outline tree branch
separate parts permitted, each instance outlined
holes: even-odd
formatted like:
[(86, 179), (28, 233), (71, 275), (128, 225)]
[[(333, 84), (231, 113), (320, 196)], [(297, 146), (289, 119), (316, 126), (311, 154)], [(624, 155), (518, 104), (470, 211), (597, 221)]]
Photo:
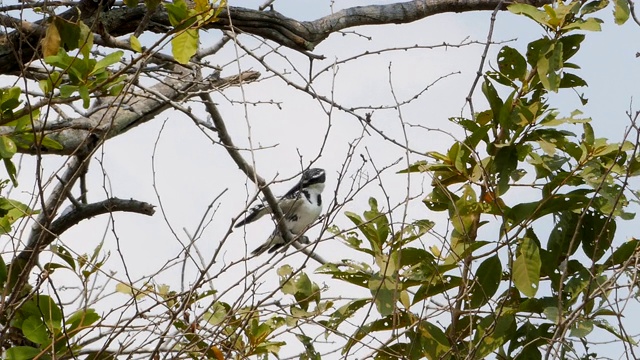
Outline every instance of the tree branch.
[(307, 247), (296, 242), (291, 236), (289, 229), (287, 229), (284, 219), (284, 215), (278, 204), (276, 197), (272, 193), (265, 180), (257, 174), (252, 166), (246, 162), (237, 149), (227, 130), (223, 119), (213, 101), (209, 93), (202, 93), (200, 96), (204, 103), (207, 111), (211, 116), (221, 142), (231, 157), (245, 175), (254, 182), (259, 189), (263, 194), (274, 216), (277, 228), (285, 242), (292, 245), (309, 257), (324, 265), (327, 261)]
[[(157, 84), (139, 92), (130, 92), (119, 97), (108, 97), (102, 98), (101, 105), (87, 116), (59, 122), (48, 122), (43, 125), (36, 125), (33, 130), (37, 134), (45, 133), (51, 139), (62, 145), (62, 149), (53, 149), (45, 148), (17, 149), (22, 153), (33, 154), (40, 153), (45, 154), (72, 155), (80, 149), (85, 149), (90, 143), (92, 138), (109, 139), (124, 133), (137, 126), (150, 120), (175, 104), (195, 95), (200, 92), (219, 90), (240, 84), (255, 81), (260, 77), (260, 73), (256, 71), (245, 71), (240, 74), (223, 78), (212, 78), (204, 81), (196, 78), (194, 72), (186, 68), (178, 66), (174, 75), (166, 77)], [(11, 126), (0, 126), (0, 135), (12, 135), (15, 129)]]
[[(311, 21), (299, 21), (285, 16), (275, 11), (264, 11), (228, 6), (221, 12), (217, 21), (208, 24), (203, 28), (228, 30), (232, 27), (237, 31), (247, 32), (302, 52), (312, 50), (331, 34), (348, 28), (367, 25), (395, 24), (408, 23), (441, 13), (487, 10), (494, 10), (501, 4), (501, 0), (415, 0), (393, 4), (361, 6), (344, 9), (330, 15)], [(0, 37), (0, 74), (10, 74), (21, 70), (25, 63), (41, 56), (39, 52), (39, 40), (44, 34), (45, 26), (37, 26), (2, 15), (0, 21), (7, 26), (20, 29)], [(112, 36), (121, 36), (134, 33), (147, 14), (147, 8), (141, 5), (135, 8), (115, 8), (102, 14), (99, 21), (104, 31)], [(166, 11), (162, 8), (154, 13), (145, 30), (158, 33), (165, 33), (172, 28)], [(84, 22), (88, 24), (95, 23), (96, 10), (92, 9), (83, 11), (75, 8), (58, 15), (66, 19), (77, 18), (79, 13)], [(552, 0), (524, 0), (520, 2), (538, 6), (552, 3)], [(86, 5), (92, 1), (84, 1), (80, 3)]]

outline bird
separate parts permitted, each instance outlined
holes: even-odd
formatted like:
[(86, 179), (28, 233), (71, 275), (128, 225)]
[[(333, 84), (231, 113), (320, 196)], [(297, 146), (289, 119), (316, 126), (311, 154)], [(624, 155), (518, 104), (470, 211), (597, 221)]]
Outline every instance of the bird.
[[(308, 238), (303, 234), (306, 230), (319, 216), (322, 210), (322, 201), (321, 194), (325, 186), (326, 175), (324, 170), (319, 168), (312, 168), (303, 171), (300, 180), (286, 193), (282, 196), (278, 198), (278, 203), (283, 213), (286, 226), (289, 231), (292, 238), (296, 238), (299, 243), (309, 243)], [(285, 250), (288, 246), (277, 226), (274, 231), (263, 244), (251, 252), (251, 255), (256, 256), (265, 252), (272, 253), (278, 250)], [(271, 213), (271, 207), (262, 203), (251, 208), (246, 216), (235, 225), (235, 229), (256, 221), (265, 215)]]

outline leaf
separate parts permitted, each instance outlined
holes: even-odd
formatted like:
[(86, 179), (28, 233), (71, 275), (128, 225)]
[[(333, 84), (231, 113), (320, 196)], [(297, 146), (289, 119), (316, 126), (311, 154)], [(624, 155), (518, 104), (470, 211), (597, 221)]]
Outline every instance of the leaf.
[(508, 46), (503, 46), (500, 50), (497, 57), (498, 67), (501, 73), (505, 75), (512, 80), (523, 80), (526, 74), (527, 67), (526, 64), (526, 59), (515, 49)]
[(560, 82), (559, 88), (572, 88), (577, 87), (588, 86), (588, 85), (585, 80), (584, 80), (580, 77), (574, 74), (564, 72), (562, 78)]
[(506, 8), (513, 13), (519, 15), (524, 15), (532, 19), (540, 24), (544, 26), (550, 26), (548, 22), (548, 17), (547, 13), (531, 5), (519, 3), (511, 4)]
[(517, 289), (525, 295), (530, 298), (534, 297), (538, 289), (540, 274), (541, 263), (538, 245), (533, 240), (528, 237), (523, 238), (519, 248), (519, 253), (513, 265), (513, 280)]
[(3, 259), (2, 260), (2, 256), (0, 256), (0, 292), (3, 289), (7, 279), (7, 267)]
[(79, 85), (78, 90), (79, 94), (83, 101), (83, 108), (88, 109), (90, 105), (90, 96), (89, 89), (84, 85)]
[(17, 170), (14, 163), (9, 159), (5, 158), (3, 158), (3, 162), (4, 164), (11, 181), (14, 187), (18, 187), (17, 174)]
[(350, 318), (360, 309), (370, 303), (372, 299), (359, 299), (353, 300), (337, 309), (335, 312), (330, 315), (329, 319), (323, 325), (329, 329), (336, 330), (341, 323)]
[(458, 287), (462, 284), (462, 280), (460, 277), (447, 275), (441, 276), (434, 276), (433, 280), (421, 286), (416, 292), (414, 296), (413, 303), (414, 304), (425, 299), (445, 292), (448, 290), (453, 289)]
[(136, 52), (140, 53), (142, 52), (142, 48), (141, 44), (139, 40), (136, 36), (132, 35), (131, 35), (129, 41), (130, 39), (130, 45), (132, 49)]
[(557, 42), (552, 45), (547, 53), (539, 58), (537, 64), (537, 69), (538, 75), (542, 84), (547, 90), (557, 92), (560, 82), (560, 75), (559, 73), (563, 65), (563, 45), (561, 42)]
[(37, 295), (36, 298), (38, 302), (38, 307), (41, 315), (46, 324), (51, 328), (56, 329), (60, 329), (62, 320), (62, 312), (60, 308), (56, 302), (50, 297), (45, 295)]
[(476, 272), (475, 280), (470, 290), (471, 294), (469, 302), (469, 308), (479, 308), (488, 302), (498, 289), (502, 276), (502, 265), (498, 255), (494, 255), (481, 263)]
[[(580, 44), (584, 41), (586, 35), (582, 34), (574, 34), (570, 35), (567, 35), (560, 38), (559, 41), (563, 44), (562, 49), (563, 52), (562, 57), (565, 62), (572, 57), (578, 52), (580, 48)], [(565, 63), (565, 68), (569, 65)]]
[(584, 15), (596, 12), (607, 7), (609, 3), (609, 0), (596, 0), (585, 4), (582, 8), (580, 14), (580, 15)]
[(70, 333), (81, 330), (101, 319), (101, 316), (97, 314), (95, 310), (90, 308), (82, 309), (77, 311), (68, 318), (66, 322), (69, 327), (68, 327), (67, 331)]
[(174, 3), (165, 3), (164, 6), (167, 11), (171, 25), (175, 27), (181, 24), (184, 20), (188, 18), (188, 9), (185, 0), (174, 0)]
[(43, 56), (45, 57), (55, 55), (57, 54), (61, 46), (61, 39), (60, 34), (55, 24), (51, 23), (47, 28), (45, 35), (45, 37), (41, 40)]
[(222, 323), (227, 317), (230, 307), (226, 304), (216, 301), (210, 308), (203, 316), (203, 319), (212, 325), (216, 326)]
[(630, 13), (630, 8), (628, 0), (614, 0), (614, 17), (616, 25), (621, 25), (625, 23), (629, 19)]
[(571, 23), (563, 27), (562, 30), (566, 31), (571, 30), (577, 30), (575, 29), (586, 31), (601, 31), (601, 26), (602, 20), (595, 18), (589, 18), (585, 20), (578, 19)]
[(572, 336), (580, 338), (584, 338), (591, 333), (594, 327), (593, 321), (592, 320), (584, 319), (586, 320), (581, 320), (574, 323), (571, 327), (570, 336)]
[(117, 51), (107, 55), (101, 59), (96, 63), (92, 72), (92, 74), (100, 70), (107, 68), (107, 67), (120, 61), (125, 52), (121, 51)]
[(29, 346), (15, 346), (6, 350), (5, 355), (7, 360), (30, 360), (34, 358), (40, 354), (40, 350)]
[(606, 216), (600, 212), (595, 210), (588, 210), (585, 214), (581, 224), (582, 244), (583, 250), (588, 257), (595, 262), (599, 260), (610, 248), (614, 238), (617, 226), (615, 220)]
[(373, 332), (385, 331), (403, 328), (411, 325), (415, 320), (414, 316), (410, 313), (401, 311), (361, 326), (349, 339), (342, 351), (343, 355), (349, 352), (352, 346), (359, 343), (366, 336)]
[(451, 347), (447, 337), (443, 331), (438, 327), (426, 321), (420, 323), (419, 329), (421, 337), (421, 342), (423, 342), (423, 350), (429, 359), (441, 359), (449, 352)]
[(501, 110), (503, 106), (503, 102), (500, 98), (495, 88), (486, 76), (482, 85), (482, 91), (490, 105), (490, 107), (494, 116), (494, 120), (497, 120), (496, 116), (497, 117)]
[(604, 262), (604, 266), (609, 267), (613, 267), (624, 263), (630, 260), (633, 256), (640, 248), (640, 240), (634, 238), (628, 241), (615, 250), (611, 256)]
[(501, 316), (496, 319), (494, 315), (489, 315), (480, 321), (473, 342), (476, 348), (474, 359), (484, 359), (495, 350), (506, 342), (516, 330), (516, 324), (513, 315), (505, 315)]
[(9, 136), (3, 135), (1, 136), (0, 137), (0, 156), (4, 159), (10, 159), (17, 151), (17, 147), (14, 141), (9, 138)]
[(369, 289), (373, 297), (374, 302), (379, 313), (383, 316), (387, 316), (393, 314), (395, 310), (396, 296), (399, 290), (399, 285), (389, 276), (383, 276), (379, 274), (374, 274), (369, 281)]
[(23, 322), (22, 327), (22, 331), (26, 338), (33, 342), (37, 344), (45, 344), (49, 343), (50, 339), (46, 324), (43, 321), (39, 316), (30, 316)]
[(499, 148), (493, 160), (493, 167), (494, 173), (497, 173), (498, 177), (498, 182), (497, 193), (499, 196), (505, 194), (509, 188), (509, 183), (511, 176), (517, 168), (518, 162), (517, 147), (513, 145)]

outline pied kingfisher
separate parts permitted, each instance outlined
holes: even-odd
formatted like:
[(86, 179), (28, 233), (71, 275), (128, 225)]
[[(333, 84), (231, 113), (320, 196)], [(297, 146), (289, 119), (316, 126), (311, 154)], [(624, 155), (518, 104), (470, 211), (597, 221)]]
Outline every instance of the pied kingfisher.
[[(322, 208), (322, 203), (321, 194), (325, 185), (325, 172), (323, 169), (313, 168), (304, 171), (298, 183), (284, 195), (278, 199), (278, 203), (284, 215), (284, 220), (292, 238), (297, 238), (297, 242), (308, 243), (308, 238), (302, 235), (307, 229), (320, 215)], [(258, 255), (268, 250), (268, 253), (272, 253), (279, 249), (285, 250), (288, 245), (286, 243), (277, 227), (264, 244), (252, 251), (251, 255)], [(255, 221), (266, 214), (271, 213), (270, 207), (265, 204), (258, 204), (249, 210), (245, 218), (238, 222), (235, 226), (236, 228)]]

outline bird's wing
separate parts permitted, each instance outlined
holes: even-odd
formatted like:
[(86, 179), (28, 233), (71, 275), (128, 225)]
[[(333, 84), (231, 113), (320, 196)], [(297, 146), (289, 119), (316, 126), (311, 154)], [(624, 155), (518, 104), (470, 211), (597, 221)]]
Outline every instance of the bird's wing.
[(257, 220), (266, 214), (270, 213), (270, 208), (269, 208), (262, 204), (258, 204), (250, 209), (246, 217), (239, 221), (235, 226), (236, 228), (247, 224)]
[(278, 203), (284, 215), (290, 214), (296, 211), (299, 206), (301, 202), (299, 201), (301, 196), (301, 192), (297, 191), (296, 192), (292, 192), (284, 196), (279, 199)]
[[(291, 214), (299, 205), (298, 199), (300, 198), (301, 194), (299, 191), (290, 191), (289, 193), (282, 197), (278, 199), (279, 205), (284, 215)], [(250, 223), (255, 221), (259, 219), (265, 215), (271, 213), (271, 208), (264, 204), (259, 204), (249, 209), (247, 216), (238, 222), (235, 226), (236, 228)]]
[(282, 196), (282, 199), (289, 198), (298, 198), (300, 194), (300, 192), (302, 188), (302, 181), (300, 181), (294, 185), (289, 191)]

